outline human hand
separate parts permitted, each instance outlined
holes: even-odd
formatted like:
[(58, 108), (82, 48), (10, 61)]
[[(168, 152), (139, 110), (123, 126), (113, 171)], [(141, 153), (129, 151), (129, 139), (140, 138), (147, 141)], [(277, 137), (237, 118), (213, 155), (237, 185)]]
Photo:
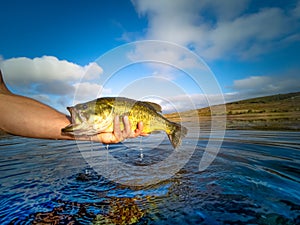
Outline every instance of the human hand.
[(134, 138), (140, 136), (145, 136), (149, 135), (147, 133), (143, 133), (143, 123), (141, 122), (138, 123), (136, 131), (132, 131), (130, 122), (127, 115), (123, 117), (122, 121), (124, 125), (124, 129), (122, 130), (121, 131), (119, 118), (117, 115), (114, 119), (114, 121), (113, 132), (103, 133), (96, 135), (96, 139), (101, 142), (105, 144), (109, 144), (118, 143), (128, 138)]

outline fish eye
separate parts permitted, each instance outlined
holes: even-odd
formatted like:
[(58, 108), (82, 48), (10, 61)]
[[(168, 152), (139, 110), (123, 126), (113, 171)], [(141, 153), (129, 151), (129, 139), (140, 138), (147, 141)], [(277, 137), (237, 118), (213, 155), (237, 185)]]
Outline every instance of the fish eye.
[(82, 107), (85, 111), (88, 107), (87, 104), (83, 104)]

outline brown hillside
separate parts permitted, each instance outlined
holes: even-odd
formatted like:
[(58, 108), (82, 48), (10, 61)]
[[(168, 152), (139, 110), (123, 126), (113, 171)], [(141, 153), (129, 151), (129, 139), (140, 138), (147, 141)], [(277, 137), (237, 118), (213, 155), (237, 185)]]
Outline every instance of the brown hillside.
[[(256, 129), (289, 130), (300, 130), (300, 92), (297, 93), (281, 94), (249, 99), (230, 103), (226, 103), (227, 129)], [(206, 124), (210, 122), (211, 118), (211, 112), (213, 107), (219, 107), (217, 106), (213, 106), (196, 110), (201, 122)], [(175, 113), (165, 115), (171, 120), (178, 121), (180, 115), (181, 120), (188, 121), (194, 120), (188, 116), (195, 115), (195, 111), (187, 111), (179, 114)]]

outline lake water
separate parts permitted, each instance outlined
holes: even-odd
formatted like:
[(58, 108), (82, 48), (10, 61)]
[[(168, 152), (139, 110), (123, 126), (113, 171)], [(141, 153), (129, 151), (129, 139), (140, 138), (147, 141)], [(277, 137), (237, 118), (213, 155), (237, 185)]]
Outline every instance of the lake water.
[[(109, 180), (93, 170), (83, 157), (76, 142), (31, 139), (12, 136), (0, 136), (0, 224), (92, 224), (120, 223), (125, 219), (126, 223), (149, 224), (300, 224), (300, 132), (251, 131), (229, 130), (226, 134), (219, 153), (213, 163), (201, 173), (198, 169), (200, 160), (208, 140), (206, 136), (193, 140), (196, 144), (196, 149), (188, 163), (173, 176), (156, 184), (140, 187), (125, 186)], [(161, 161), (173, 152), (166, 137), (154, 150), (147, 149), (147, 143), (156, 138), (140, 143), (144, 150), (139, 149), (139, 139), (129, 140), (122, 144), (108, 146), (112, 155), (126, 163), (141, 167)], [(78, 144), (88, 149), (106, 152), (105, 145), (87, 142), (83, 142)]]

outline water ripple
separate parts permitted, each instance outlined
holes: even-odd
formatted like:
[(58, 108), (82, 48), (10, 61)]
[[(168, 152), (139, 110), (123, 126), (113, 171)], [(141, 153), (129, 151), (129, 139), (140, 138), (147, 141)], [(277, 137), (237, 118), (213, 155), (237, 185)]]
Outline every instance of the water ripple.
[[(231, 130), (226, 133), (221, 149), (214, 162), (204, 171), (198, 171), (199, 163), (208, 142), (209, 133), (201, 133), (200, 138), (189, 138), (183, 141), (183, 145), (196, 144), (196, 150), (187, 164), (172, 177), (155, 184), (143, 187), (128, 187), (117, 184), (96, 173), (84, 159), (80, 152), (105, 151), (105, 146), (98, 143), (66, 141), (58, 141), (31, 139), (11, 136), (0, 136), (0, 224), (29, 224), (48, 221), (66, 223), (89, 224), (95, 219), (97, 214), (110, 215), (114, 213), (111, 207), (119, 203), (124, 207), (131, 207), (134, 201), (139, 210), (146, 212), (137, 224), (296, 224), (300, 224), (300, 132), (242, 131), (235, 131)], [(157, 138), (145, 139), (142, 148), (143, 158), (141, 158), (141, 144), (133, 138), (121, 144), (109, 146), (109, 154), (123, 162), (138, 167), (153, 165), (166, 159), (172, 152), (168, 139)], [(120, 171), (115, 172), (131, 179), (130, 175)], [(150, 147), (156, 145), (155, 150)], [(159, 145), (154, 141), (159, 140)], [(176, 163), (182, 159), (178, 158)]]

